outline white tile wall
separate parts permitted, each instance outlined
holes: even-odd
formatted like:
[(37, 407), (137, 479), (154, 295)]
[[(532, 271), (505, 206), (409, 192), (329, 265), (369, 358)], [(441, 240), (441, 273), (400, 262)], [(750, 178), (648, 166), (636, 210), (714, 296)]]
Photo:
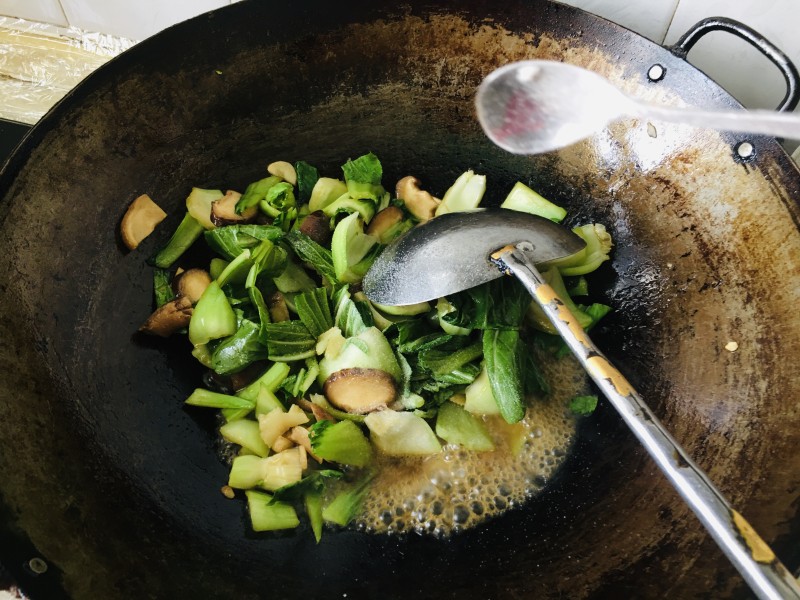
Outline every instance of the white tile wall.
[(38, 22), (54, 24), (60, 26), (67, 26), (68, 22), (59, 0), (0, 0), (0, 15), (10, 16)]
[(660, 43), (664, 38), (679, 2), (679, 0), (581, 0), (559, 0), (562, 2), (582, 9), (605, 18), (632, 30), (649, 39)]
[(144, 39), (171, 25), (216, 8), (230, 4), (230, 0), (64, 0), (60, 0), (70, 25), (89, 31), (98, 31), (132, 39)]
[[(689, 62), (704, 71), (747, 107), (752, 108), (775, 108), (783, 97), (785, 89), (783, 78), (773, 66), (747, 43), (729, 34), (714, 31), (702, 39), (688, 55)], [(796, 0), (681, 0), (665, 39), (667, 44), (672, 44), (691, 26), (703, 18), (711, 16), (721, 16), (733, 18), (748, 25), (763, 35), (785, 53), (800, 67), (800, 3)]]

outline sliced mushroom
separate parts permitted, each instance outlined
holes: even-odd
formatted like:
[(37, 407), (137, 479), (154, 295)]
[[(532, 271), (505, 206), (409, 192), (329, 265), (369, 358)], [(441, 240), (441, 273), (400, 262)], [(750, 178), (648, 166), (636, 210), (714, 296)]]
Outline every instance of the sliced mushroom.
[(158, 308), (145, 322), (138, 330), (142, 332), (163, 337), (167, 337), (179, 330), (188, 326), (192, 315), (192, 302), (187, 298), (183, 297), (179, 297)]
[(319, 244), (326, 247), (330, 246), (332, 236), (332, 232), (330, 228), (330, 218), (324, 214), (322, 210), (313, 212), (304, 218), (299, 228), (300, 231)]
[(292, 185), (296, 185), (297, 181), (296, 171), (294, 167), (291, 163), (284, 161), (276, 161), (267, 166), (267, 170), (270, 174), (281, 178)]
[(397, 394), (396, 386), (393, 378), (387, 372), (377, 369), (351, 368), (334, 372), (326, 380), (323, 387), (325, 395), (331, 404), (337, 408), (353, 414), (364, 414), (377, 410), (386, 408), (395, 398)]
[(144, 194), (135, 199), (129, 206), (121, 221), (120, 230), (122, 239), (125, 245), (132, 250), (139, 246), (142, 240), (152, 233), (157, 225), (168, 216), (148, 195)]
[(288, 306), (282, 293), (277, 291), (268, 296), (265, 300), (272, 320), (274, 322), (290, 321)]
[(440, 199), (436, 198), (426, 191), (420, 189), (420, 181), (416, 178), (412, 176), (407, 176), (398, 181), (396, 188), (396, 196), (404, 202), (407, 209), (418, 219), (423, 222), (429, 220), (434, 216), (435, 212), (441, 201)]
[(211, 203), (211, 221), (217, 226), (246, 223), (254, 220), (258, 214), (258, 207), (254, 206), (244, 210), (240, 215), (235, 212), (235, 208), (237, 203), (241, 197), (240, 193), (230, 190), (228, 190), (223, 198), (222, 198)]
[(177, 274), (172, 283), (173, 290), (177, 296), (181, 296), (189, 299), (193, 305), (197, 303), (205, 290), (211, 282), (210, 276), (205, 270), (193, 268)]
[(403, 211), (399, 208), (395, 206), (389, 206), (376, 214), (370, 222), (366, 230), (367, 234), (377, 237), (382, 244), (387, 242), (383, 236), (393, 227), (401, 222), (404, 217)]

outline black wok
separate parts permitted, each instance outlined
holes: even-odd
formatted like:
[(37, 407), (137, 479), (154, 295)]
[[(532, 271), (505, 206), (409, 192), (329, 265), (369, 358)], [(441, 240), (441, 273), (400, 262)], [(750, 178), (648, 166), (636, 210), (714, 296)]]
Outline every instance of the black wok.
[[(350, 531), (327, 534), (318, 547), (306, 530), (278, 536), (248, 534), (243, 503), (222, 497), (227, 468), (218, 458), (213, 420), (181, 403), (201, 377), (182, 340), (154, 342), (132, 335), (151, 309), (151, 276), (144, 260), (176, 224), (190, 186), (240, 188), (261, 175), (268, 161), (304, 159), (334, 175), (342, 159), (373, 150), (387, 167), (386, 182), (413, 172), (432, 190), (443, 190), (466, 167), (487, 173), (497, 201), (518, 178), (570, 209), (574, 220), (606, 222), (618, 242), (613, 262), (599, 274), (596, 289), (617, 309), (595, 336), (682, 444), (792, 569), (799, 563), (800, 377), (793, 363), (800, 348), (800, 236), (797, 229), (800, 174), (774, 140), (753, 137), (754, 155), (742, 160), (734, 150), (745, 137), (657, 124), (627, 122), (557, 154), (534, 158), (507, 156), (484, 138), (472, 113), (473, 90), (491, 69), (510, 60), (535, 57), (569, 61), (599, 71), (640, 97), (708, 107), (738, 106), (730, 96), (682, 59), (632, 33), (578, 10), (546, 1), (407, 3), (396, 9), (359, 1), (344, 5), (313, 0), (301, 3), (243, 2), (176, 26), (133, 48), (87, 79), (35, 127), (0, 174), (0, 358), (0, 558), (34, 598), (293, 597), (727, 597), (746, 594), (739, 578), (611, 410), (603, 406), (582, 424), (576, 448), (556, 478), (528, 505), (446, 542), (422, 537), (386, 538)], [(173, 216), (136, 252), (124, 253), (115, 230), (128, 202), (147, 192)], [(656, 63), (666, 69), (664, 79), (650, 82), (646, 72)], [(723, 349), (729, 341), (739, 342), (736, 353)]]

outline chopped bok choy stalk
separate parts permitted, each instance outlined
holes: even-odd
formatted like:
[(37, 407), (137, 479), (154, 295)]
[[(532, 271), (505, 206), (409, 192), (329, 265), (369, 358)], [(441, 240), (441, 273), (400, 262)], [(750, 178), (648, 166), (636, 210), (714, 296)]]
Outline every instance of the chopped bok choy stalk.
[(436, 216), (452, 212), (459, 212), (473, 209), (478, 207), (486, 190), (486, 177), (482, 175), (476, 175), (472, 170), (468, 170), (460, 176), (444, 195), (441, 202), (435, 212)]
[(543, 197), (522, 183), (518, 181), (501, 205), (502, 208), (525, 212), (546, 218), (556, 222), (560, 222), (565, 218), (567, 211), (561, 207), (554, 204)]
[(353, 213), (341, 220), (334, 230), (331, 248), (334, 270), (338, 281), (344, 283), (354, 283), (359, 282), (372, 264), (376, 255), (372, 250), (377, 247), (377, 238), (365, 233), (363, 229), (364, 222), (358, 213)]

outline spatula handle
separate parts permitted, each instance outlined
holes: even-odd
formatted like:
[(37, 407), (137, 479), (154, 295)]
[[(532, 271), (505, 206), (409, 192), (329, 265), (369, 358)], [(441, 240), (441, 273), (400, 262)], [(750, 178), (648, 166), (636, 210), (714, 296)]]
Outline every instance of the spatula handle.
[(672, 437), (625, 378), (597, 348), (564, 303), (525, 256), (523, 244), (503, 248), (492, 256), (502, 269), (517, 277), (541, 307), (578, 360), (646, 449), (749, 585), (759, 598), (775, 600), (800, 599), (800, 587), (794, 577), (780, 562), (769, 547), (742, 516), (732, 508), (703, 472)]

